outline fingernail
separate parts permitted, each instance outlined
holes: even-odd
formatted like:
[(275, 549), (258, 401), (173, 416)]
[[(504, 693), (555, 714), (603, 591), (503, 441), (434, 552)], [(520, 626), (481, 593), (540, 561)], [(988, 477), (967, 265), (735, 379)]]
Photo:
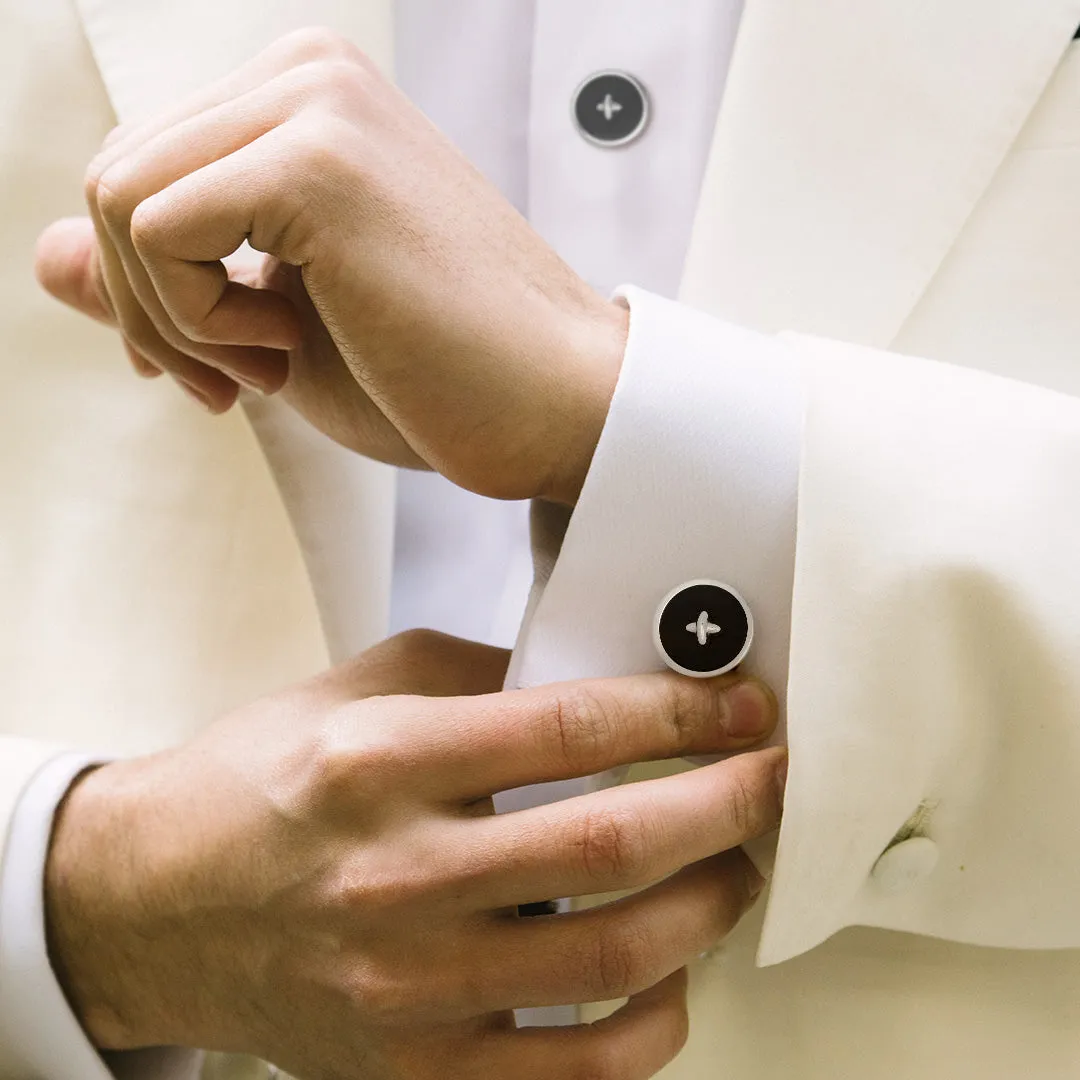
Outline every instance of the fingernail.
[(180, 379), (176, 379), (177, 385), (195, 402), (206, 411), (210, 413), (214, 413), (214, 407), (211, 398), (193, 385)]
[(736, 739), (760, 739), (771, 729), (774, 715), (774, 704), (770, 694), (762, 684), (746, 681), (735, 685), (724, 693), (725, 708), (722, 723), (728, 735)]

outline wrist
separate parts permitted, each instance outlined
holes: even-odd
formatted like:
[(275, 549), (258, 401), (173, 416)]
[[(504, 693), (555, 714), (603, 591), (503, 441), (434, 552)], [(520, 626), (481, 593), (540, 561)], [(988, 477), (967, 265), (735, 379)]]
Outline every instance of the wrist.
[(580, 374), (575, 386), (575, 422), (568, 427), (560, 456), (554, 465), (548, 487), (541, 497), (572, 507), (577, 502), (607, 417), (625, 353), (629, 330), (629, 309), (624, 303), (604, 301), (592, 308), (578, 321), (571, 348), (580, 357), (574, 367)]
[(103, 1050), (130, 1049), (160, 1043), (143, 1013), (153, 996), (145, 978), (150, 964), (151, 943), (140, 939), (136, 898), (139, 892), (138, 874), (144, 869), (132, 856), (135, 823), (130, 800), (123, 791), (127, 775), (138, 763), (119, 762), (86, 772), (72, 785), (56, 814), (45, 868), (44, 895), (49, 960), (71, 1007), (93, 1044)]

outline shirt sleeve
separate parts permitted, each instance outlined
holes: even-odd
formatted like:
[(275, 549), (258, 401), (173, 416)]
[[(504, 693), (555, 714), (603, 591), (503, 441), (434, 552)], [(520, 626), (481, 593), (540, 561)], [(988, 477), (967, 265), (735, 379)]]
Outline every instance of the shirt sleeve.
[(47, 852), (56, 810), (74, 780), (97, 761), (84, 754), (62, 753), (45, 763), (23, 791), (12, 816), (0, 875), (0, 1037), (5, 1055), (17, 1062), (15, 1077), (38, 1080), (195, 1080), (202, 1055), (182, 1049), (167, 1048), (101, 1056), (90, 1042), (70, 1008), (52, 968), (47, 951), (43, 886)]

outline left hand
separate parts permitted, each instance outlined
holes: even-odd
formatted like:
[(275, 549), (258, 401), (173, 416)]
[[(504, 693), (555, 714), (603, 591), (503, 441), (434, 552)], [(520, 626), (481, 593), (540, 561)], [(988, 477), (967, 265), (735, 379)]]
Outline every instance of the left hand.
[[(498, 192), (355, 47), (323, 31), (304, 31), (284, 39), (233, 75), (145, 125), (118, 129), (88, 171), (87, 192), (92, 221), (58, 222), (39, 242), (38, 276), (59, 298), (119, 326), (138, 369), (170, 372), (214, 412), (232, 405), (239, 381), (271, 393), (279, 390), (318, 427), (343, 444), (384, 461), (433, 467), (460, 485), (494, 497), (576, 500), (608, 409), (625, 347), (628, 312), (598, 295), (559, 259)], [(222, 263), (246, 241), (266, 257), (251, 271), (230, 274)]]

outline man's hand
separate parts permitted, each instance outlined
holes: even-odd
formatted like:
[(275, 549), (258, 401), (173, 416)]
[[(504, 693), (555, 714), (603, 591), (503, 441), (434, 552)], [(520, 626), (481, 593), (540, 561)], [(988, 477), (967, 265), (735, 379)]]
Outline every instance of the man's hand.
[[(241, 70), (166, 115), (136, 127), (118, 129), (88, 172), (87, 195), (93, 222), (66, 221), (46, 232), (39, 247), (38, 274), (48, 289), (80, 309), (117, 324), (140, 371), (169, 371), (213, 411), (225, 410), (236, 397), (235, 379), (271, 393), (283, 386), (292, 403), (332, 438), (363, 453), (400, 464), (426, 464), (464, 487), (499, 498), (544, 497), (574, 503), (601, 430), (621, 363), (627, 332), (627, 310), (601, 298), (560, 260), (494, 188), (356, 48), (324, 32), (307, 31), (284, 39)], [(222, 262), (246, 241), (270, 258), (229, 275)]]
[[(253, 1053), (309, 1080), (547, 1080), (552, 1077), (648, 1078), (678, 1052), (686, 1033), (684, 964), (722, 937), (749, 907), (762, 881), (737, 845), (777, 826), (782, 796), (784, 752), (776, 749), (742, 754), (700, 770), (583, 796), (557, 804), (494, 817), (490, 795), (518, 785), (586, 774), (638, 760), (748, 748), (776, 721), (773, 698), (761, 685), (733, 677), (701, 682), (662, 674), (498, 693), (507, 654), (434, 634), (415, 633), (391, 640), (338, 669), (220, 720), (186, 747), (92, 771), (74, 787), (59, 815), (47, 869), (46, 899), (53, 961), (84, 1026), (102, 1049), (171, 1044)], [(631, 1002), (611, 1018), (593, 1026), (515, 1031), (511, 1009), (625, 997)], [(519, 919), (517, 904), (647, 886), (624, 900), (575, 913)]]

